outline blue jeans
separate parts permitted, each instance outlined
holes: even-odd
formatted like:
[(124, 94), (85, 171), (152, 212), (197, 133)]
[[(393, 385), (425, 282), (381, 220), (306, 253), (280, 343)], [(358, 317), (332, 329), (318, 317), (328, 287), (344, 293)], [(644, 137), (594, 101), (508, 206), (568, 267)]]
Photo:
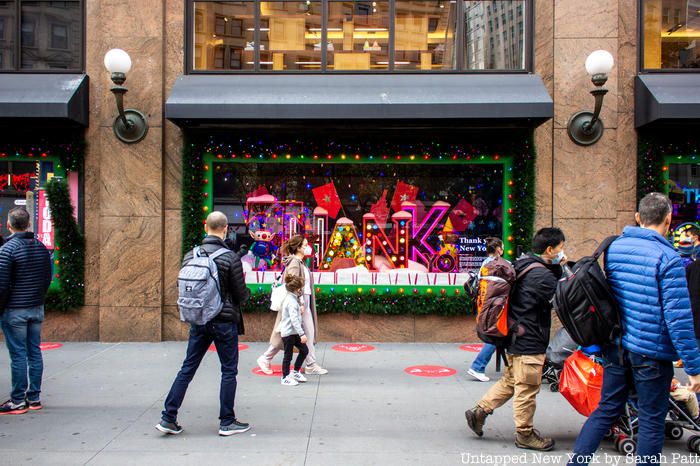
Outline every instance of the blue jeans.
[(639, 424), (636, 455), (640, 464), (660, 464), (660, 458), (665, 436), (665, 420), (668, 410), (669, 389), (673, 375), (672, 362), (656, 360), (623, 349), (623, 364), (620, 366), (619, 349), (615, 344), (605, 349), (603, 383), (600, 404), (585, 423), (574, 446), (575, 455), (568, 465), (586, 465), (591, 461), (591, 457), (598, 447), (602, 439), (614, 423), (623, 413), (628, 399), (631, 393), (637, 394)]
[(496, 350), (496, 346), (491, 344), (485, 343), (472, 364), (471, 369), (478, 373), (484, 373), (487, 366)]
[(43, 371), (43, 360), (40, 348), (42, 323), (44, 319), (44, 306), (38, 306), (33, 308), (23, 309), (6, 309), (2, 315), (2, 329), (11, 361), (11, 374), (12, 382), (11, 401), (16, 404), (23, 402), (27, 399), (31, 401), (40, 401), (40, 396)]
[(235, 420), (234, 405), (237, 382), (239, 352), (238, 347), (238, 332), (237, 325), (232, 322), (210, 322), (204, 325), (191, 325), (186, 356), (181, 369), (178, 373), (166, 398), (162, 419), (167, 422), (176, 422), (178, 411), (183, 401), (189, 384), (192, 380), (211, 343), (215, 344), (221, 365), (220, 406), (220, 413), (219, 417), (221, 426), (228, 426)]

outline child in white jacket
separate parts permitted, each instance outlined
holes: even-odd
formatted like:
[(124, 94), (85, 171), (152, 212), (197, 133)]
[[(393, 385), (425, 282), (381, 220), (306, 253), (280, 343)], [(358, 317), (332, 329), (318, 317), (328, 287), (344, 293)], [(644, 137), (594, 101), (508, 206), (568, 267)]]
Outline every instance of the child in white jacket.
[[(300, 370), (305, 359), (308, 353), (308, 349), (306, 344), (307, 338), (303, 329), (299, 302), (300, 294), (304, 284), (302, 279), (298, 276), (289, 274), (285, 276), (285, 284), (287, 291), (287, 295), (283, 302), (281, 311), (282, 315), (278, 328), (282, 338), (284, 346), (284, 356), (282, 366), (282, 375), (281, 384), (288, 386), (298, 385), (299, 382), (306, 382), (307, 380)], [(299, 353), (295, 361), (294, 370), (290, 376), (290, 364), (292, 359), (294, 346), (298, 349)]]

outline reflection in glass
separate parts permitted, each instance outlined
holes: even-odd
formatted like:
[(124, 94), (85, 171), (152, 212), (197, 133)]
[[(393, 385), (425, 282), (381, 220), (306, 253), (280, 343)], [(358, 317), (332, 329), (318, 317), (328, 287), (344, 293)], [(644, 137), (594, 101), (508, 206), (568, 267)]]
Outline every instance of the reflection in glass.
[(700, 0), (645, 0), (643, 4), (644, 52), (644, 68), (651, 69), (700, 68), (700, 49), (697, 44), (700, 39)]
[(317, 71), (321, 69), (322, 5), (320, 1), (301, 1), (297, 2), (287, 1), (285, 2), (261, 2), (261, 27), (260, 31), (261, 43), (261, 58), (260, 69), (278, 71), (305, 70)]
[(525, 70), (525, 0), (486, 0), (484, 1), (464, 1), (464, 34), (465, 38), (464, 57), (465, 69), (470, 70)]
[(455, 33), (457, 14), (457, 2), (448, 0), (436, 2), (414, 1), (405, 1), (397, 0), (396, 5), (395, 30), (395, 70), (456, 70)]
[(26, 1), (22, 1), (21, 6), (21, 69), (45, 70), (52, 69), (81, 69), (82, 41), (82, 15), (80, 2)]
[[(689, 224), (693, 224), (700, 225), (700, 164), (676, 163), (670, 163), (668, 167), (669, 178), (667, 187), (669, 197), (673, 204), (673, 212), (671, 228), (673, 234)], [(673, 238), (677, 242), (678, 238)]]
[(337, 71), (358, 70), (385, 70), (389, 68), (389, 1), (368, 1), (346, 2), (329, 1), (328, 37), (328, 69)]
[(254, 52), (255, 2), (194, 2), (194, 9), (195, 26), (194, 31), (194, 42), (195, 52), (193, 58), (193, 69), (198, 70), (254, 70)]
[(16, 30), (15, 26), (16, 22), (16, 17), (14, 1), (0, 1), (0, 70), (10, 70), (15, 68), (14, 54)]

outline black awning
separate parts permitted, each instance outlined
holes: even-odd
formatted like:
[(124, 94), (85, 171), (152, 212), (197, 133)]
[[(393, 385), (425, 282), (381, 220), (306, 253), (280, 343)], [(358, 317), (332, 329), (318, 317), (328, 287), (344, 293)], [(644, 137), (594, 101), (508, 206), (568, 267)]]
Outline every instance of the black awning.
[(553, 103), (539, 76), (527, 74), (449, 75), (428, 74), (396, 75), (324, 75), (192, 75), (180, 76), (175, 83), (166, 104), (165, 117), (182, 126), (261, 123), (274, 124), (282, 122), (318, 121), (358, 123), (372, 121), (435, 122), (463, 122), (476, 127), (510, 126), (529, 127), (536, 126), (553, 117)]
[(700, 123), (700, 74), (690, 73), (670, 73), (666, 74), (648, 74), (636, 76), (635, 85), (635, 127), (664, 126), (682, 124), (695, 124)]
[(55, 126), (88, 126), (88, 77), (84, 74), (0, 74), (0, 125), (16, 125), (30, 123), (37, 123)]

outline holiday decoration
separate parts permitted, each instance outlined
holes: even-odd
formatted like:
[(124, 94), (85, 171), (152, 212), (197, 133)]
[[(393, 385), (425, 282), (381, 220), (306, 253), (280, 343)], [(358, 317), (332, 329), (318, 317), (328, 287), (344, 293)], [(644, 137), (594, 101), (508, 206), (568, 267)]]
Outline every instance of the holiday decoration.
[(417, 205), (412, 202), (406, 202), (402, 203), (402, 210), (410, 213), (412, 217), (411, 228), (411, 241), (409, 249), (410, 260), (424, 264), (427, 268), (431, 266), (432, 259), (438, 252), (428, 243), (428, 237), (432, 235), (443, 220), (451, 205), (445, 202), (439, 201), (435, 202), (428, 213), (423, 216), (422, 221), (418, 224), (417, 215)]
[(377, 202), (373, 204), (370, 208), (370, 213), (374, 214), (377, 224), (383, 229), (389, 216), (390, 210), (387, 206), (387, 200), (386, 198), (388, 190), (384, 188), (382, 195)]
[(333, 261), (346, 260), (343, 262), (351, 262), (355, 265), (365, 265), (365, 257), (360, 240), (353, 222), (344, 217), (337, 220), (334, 230), (329, 238), (329, 243), (321, 262), (321, 270), (332, 270)]
[(462, 198), (457, 204), (450, 214), (449, 218), (453, 226), (454, 232), (463, 232), (467, 230), (473, 220), (477, 217), (479, 213), (474, 206)]
[(373, 270), (376, 259), (376, 255), (380, 254), (387, 258), (392, 268), (407, 268), (409, 257), (408, 251), (409, 243), (409, 233), (412, 221), (412, 215), (404, 211), (400, 211), (392, 215), (394, 239), (390, 240), (386, 235), (383, 228), (380, 227), (374, 214), (370, 213), (363, 216), (364, 247), (365, 257), (369, 268)]
[(415, 186), (405, 183), (402, 181), (398, 181), (394, 194), (391, 205), (392, 209), (396, 212), (401, 210), (401, 204), (404, 202), (410, 202), (415, 200), (419, 190), (418, 186)]
[(331, 218), (337, 218), (338, 213), (342, 207), (342, 205), (338, 196), (334, 183), (330, 181), (330, 183), (313, 189), (313, 194), (316, 200), (318, 206), (327, 210), (328, 214)]

